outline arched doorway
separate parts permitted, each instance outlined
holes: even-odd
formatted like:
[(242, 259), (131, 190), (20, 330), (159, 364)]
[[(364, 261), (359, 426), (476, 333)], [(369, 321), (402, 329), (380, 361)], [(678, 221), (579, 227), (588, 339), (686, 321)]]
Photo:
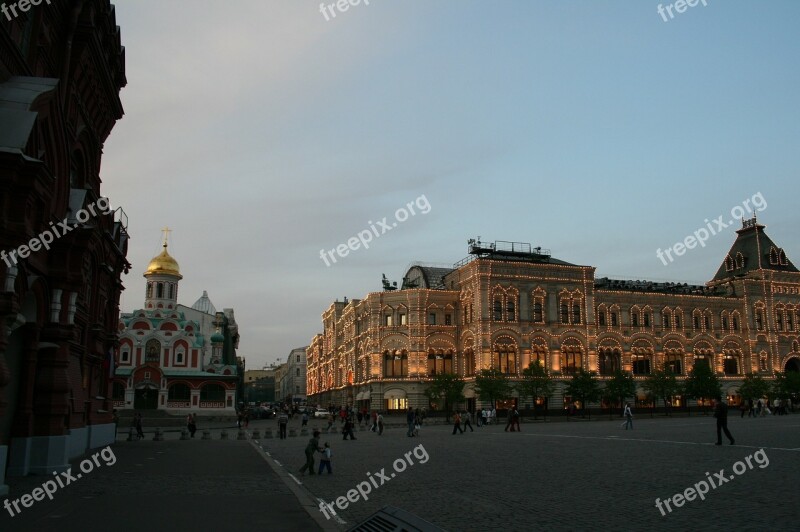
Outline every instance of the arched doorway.
[(137, 410), (153, 410), (158, 408), (158, 401), (159, 391), (153, 384), (146, 384), (135, 390), (134, 401), (134, 408)]
[(785, 367), (785, 372), (800, 372), (800, 358), (792, 357), (786, 362)]

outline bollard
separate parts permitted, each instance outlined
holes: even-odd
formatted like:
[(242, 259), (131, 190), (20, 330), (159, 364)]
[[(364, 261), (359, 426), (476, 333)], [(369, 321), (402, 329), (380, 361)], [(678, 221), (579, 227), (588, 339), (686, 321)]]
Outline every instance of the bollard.
[(291, 437), (297, 437), (297, 432), (295, 428), (290, 428), (289, 431), (288, 436)]
[(153, 441), (163, 441), (163, 436), (160, 428), (158, 426), (155, 430), (155, 434), (153, 438)]
[(274, 438), (273, 437), (272, 429), (266, 428), (264, 434), (264, 438), (270, 439)]
[(308, 434), (308, 428), (306, 427), (302, 427), (301, 429), (300, 436), (307, 436)]
[(188, 430), (184, 428), (184, 429), (181, 430), (181, 435), (180, 440), (188, 440), (189, 438), (189, 434)]
[(135, 437), (135, 431), (134, 427), (130, 427), (129, 433), (128, 437), (126, 441), (134, 441)]
[(255, 439), (260, 439), (260, 433), (259, 429), (254, 429), (252, 432), (252, 438)]
[(237, 440), (246, 440), (247, 438), (246, 432), (242, 429), (239, 429), (238, 432)]
[(229, 439), (228, 438), (228, 434), (226, 429), (221, 430), (220, 439), (225, 440)]
[(206, 429), (203, 430), (202, 439), (204, 440), (208, 440), (212, 439), (210, 430)]

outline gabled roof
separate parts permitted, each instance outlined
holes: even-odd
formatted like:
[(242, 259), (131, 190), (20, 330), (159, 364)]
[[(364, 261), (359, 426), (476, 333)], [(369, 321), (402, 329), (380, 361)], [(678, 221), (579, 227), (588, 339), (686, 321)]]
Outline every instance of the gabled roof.
[(787, 258), (782, 248), (780, 248), (768, 237), (764, 231), (765, 226), (757, 223), (756, 218), (743, 221), (743, 227), (736, 231), (738, 235), (728, 254), (723, 261), (712, 281), (713, 282), (742, 276), (753, 271), (762, 270), (769, 270), (787, 272), (798, 272), (797, 268)]

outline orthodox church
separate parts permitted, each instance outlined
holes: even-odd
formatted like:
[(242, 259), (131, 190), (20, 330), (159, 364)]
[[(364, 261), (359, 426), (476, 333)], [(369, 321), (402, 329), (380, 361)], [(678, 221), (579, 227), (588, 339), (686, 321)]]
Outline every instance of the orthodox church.
[(119, 338), (115, 376), (112, 387), (113, 406), (118, 409), (161, 410), (176, 414), (192, 412), (199, 413), (232, 413), (236, 410), (239, 375), (236, 353), (239, 337), (233, 309), (216, 310), (206, 291), (190, 308), (177, 303), (179, 282), (182, 278), (178, 263), (168, 252), (168, 243), (165, 237), (162, 252), (151, 260), (144, 274), (147, 280), (144, 307), (129, 313), (122, 313), (118, 324)]

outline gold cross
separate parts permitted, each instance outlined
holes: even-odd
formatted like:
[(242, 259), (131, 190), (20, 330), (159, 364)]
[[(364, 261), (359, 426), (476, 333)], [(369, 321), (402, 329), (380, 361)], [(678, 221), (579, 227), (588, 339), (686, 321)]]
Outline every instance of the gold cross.
[(166, 247), (167, 245), (168, 234), (172, 231), (169, 227), (166, 227), (162, 229), (162, 231), (164, 235), (164, 242), (163, 246)]

